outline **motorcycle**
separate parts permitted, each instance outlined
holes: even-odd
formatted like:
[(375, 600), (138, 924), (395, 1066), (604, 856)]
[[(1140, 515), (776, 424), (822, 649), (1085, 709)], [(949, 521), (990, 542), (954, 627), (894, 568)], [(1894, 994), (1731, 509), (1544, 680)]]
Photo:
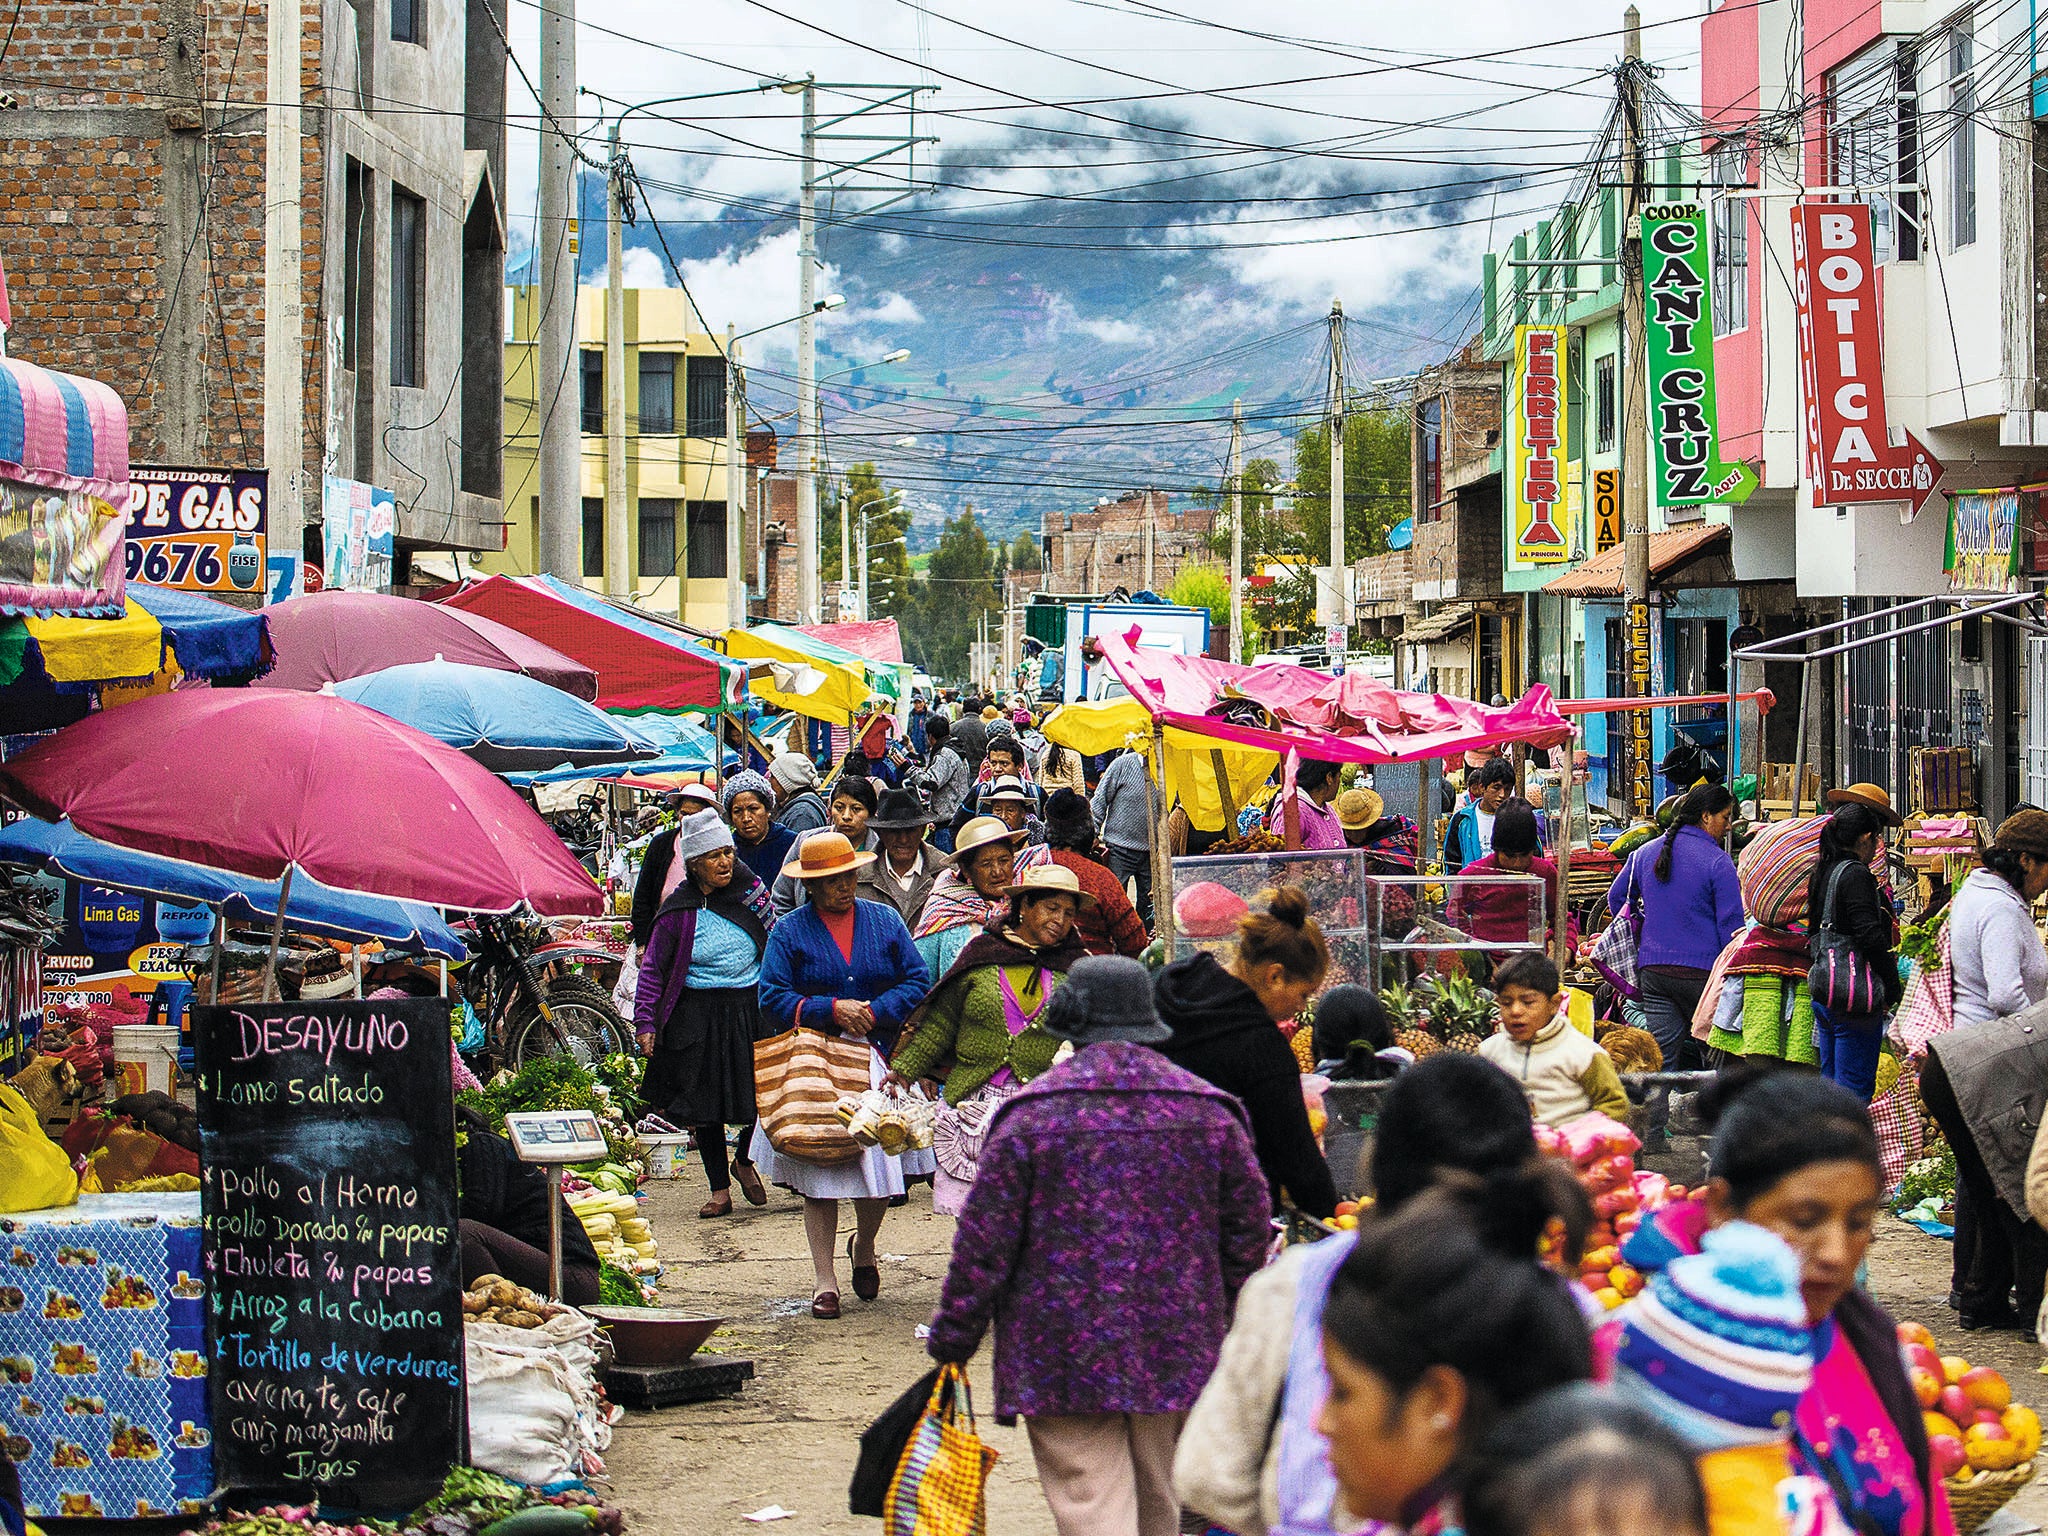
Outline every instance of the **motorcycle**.
[(555, 939), (543, 921), (529, 914), (480, 915), (469, 925), (471, 958), (461, 971), (463, 993), (485, 1027), (493, 1051), (502, 1065), (515, 1071), (532, 1060), (564, 1055), (584, 1067), (631, 1049), (631, 1032), (606, 989), (577, 968), (586, 965), (617, 967), (620, 958), (599, 945)]

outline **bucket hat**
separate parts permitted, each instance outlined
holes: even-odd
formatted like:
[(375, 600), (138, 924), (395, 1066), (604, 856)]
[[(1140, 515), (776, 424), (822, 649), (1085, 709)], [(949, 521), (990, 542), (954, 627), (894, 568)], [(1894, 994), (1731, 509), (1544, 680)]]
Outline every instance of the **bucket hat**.
[(1039, 1025), (1054, 1037), (1082, 1045), (1113, 1041), (1155, 1045), (1170, 1039), (1173, 1031), (1157, 1017), (1150, 972), (1138, 961), (1122, 956), (1092, 956), (1076, 961), (1039, 1016)]

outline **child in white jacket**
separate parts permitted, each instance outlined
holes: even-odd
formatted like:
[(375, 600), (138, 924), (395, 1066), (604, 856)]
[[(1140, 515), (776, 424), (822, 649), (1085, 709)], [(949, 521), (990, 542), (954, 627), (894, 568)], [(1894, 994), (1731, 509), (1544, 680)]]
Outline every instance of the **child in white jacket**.
[(1616, 1069), (1604, 1049), (1570, 1023), (1556, 965), (1544, 953), (1526, 952), (1510, 956), (1496, 971), (1494, 982), (1501, 1030), (1481, 1043), (1480, 1055), (1505, 1070), (1522, 1084), (1536, 1120), (1555, 1128), (1594, 1110), (1622, 1120), (1630, 1105)]

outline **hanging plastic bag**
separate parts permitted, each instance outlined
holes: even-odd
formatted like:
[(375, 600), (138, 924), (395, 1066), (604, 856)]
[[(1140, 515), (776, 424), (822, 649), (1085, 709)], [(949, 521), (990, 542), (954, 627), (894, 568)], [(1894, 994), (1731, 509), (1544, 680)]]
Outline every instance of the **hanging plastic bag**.
[(975, 1431), (965, 1369), (950, 1362), (942, 1366), (937, 1383), (899, 1463), (885, 1501), (883, 1536), (984, 1536), (986, 1529), (986, 1482), (998, 1454)]
[(0, 1213), (35, 1211), (74, 1204), (79, 1194), (79, 1181), (62, 1149), (44, 1133), (29, 1102), (13, 1087), (0, 1083)]

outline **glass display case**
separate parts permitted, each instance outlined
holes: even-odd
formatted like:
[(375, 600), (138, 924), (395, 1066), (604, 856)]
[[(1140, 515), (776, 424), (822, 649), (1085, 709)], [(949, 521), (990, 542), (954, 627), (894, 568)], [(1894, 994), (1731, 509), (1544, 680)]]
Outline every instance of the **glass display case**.
[(1205, 949), (1226, 956), (1237, 935), (1237, 921), (1264, 892), (1281, 885), (1298, 885), (1307, 892), (1311, 913), (1321, 928), (1333, 959), (1324, 987), (1348, 981), (1370, 984), (1375, 971), (1367, 889), (1367, 856), (1363, 850), (1341, 849), (1175, 858), (1174, 865), (1176, 959)]
[(1427, 970), (1440, 969), (1446, 957), (1478, 955), (1486, 968), (1502, 954), (1545, 949), (1549, 932), (1545, 882), (1536, 876), (1492, 872), (1481, 875), (1396, 876), (1373, 874), (1364, 876), (1366, 925), (1374, 937), (1374, 985), (1406, 980)]

